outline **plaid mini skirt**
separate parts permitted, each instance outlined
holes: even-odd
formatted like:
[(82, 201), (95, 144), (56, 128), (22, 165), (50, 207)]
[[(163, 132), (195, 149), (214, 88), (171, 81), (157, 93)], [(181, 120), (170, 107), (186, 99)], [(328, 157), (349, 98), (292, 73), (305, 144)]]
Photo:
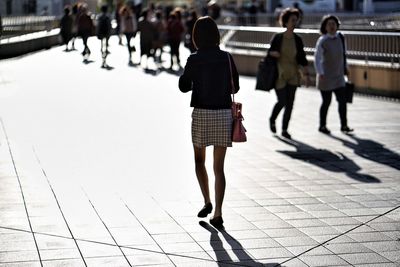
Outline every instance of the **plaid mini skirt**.
[(215, 146), (228, 147), (232, 147), (232, 116), (231, 109), (224, 109), (214, 110), (206, 109), (194, 108), (192, 114), (192, 141), (195, 147), (204, 147), (212, 145)]

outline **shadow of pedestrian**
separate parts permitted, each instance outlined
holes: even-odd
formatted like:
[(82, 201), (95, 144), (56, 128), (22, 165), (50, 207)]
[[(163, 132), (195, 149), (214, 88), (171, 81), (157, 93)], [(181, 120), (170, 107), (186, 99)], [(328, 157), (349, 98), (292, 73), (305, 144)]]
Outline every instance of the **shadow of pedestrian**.
[[(220, 267), (239, 266), (247, 266), (251, 267), (255, 266), (262, 267), (281, 267), (280, 263), (268, 263), (264, 264), (256, 261), (249, 255), (240, 243), (225, 231), (225, 229), (219, 229), (219, 231), (206, 222), (200, 221), (199, 223), (203, 228), (207, 230), (211, 233), (210, 240), (210, 244), (216, 256), (216, 262)], [(237, 259), (236, 261), (232, 260), (232, 259), (227, 250), (223, 247), (223, 243), (219, 235), (220, 232), (226, 241), (227, 241), (231, 248), (230, 249), (235, 255)]]
[(87, 59), (85, 59), (84, 58), (83, 63), (87, 65), (92, 63), (95, 62), (95, 61)]
[(339, 152), (332, 152), (326, 149), (318, 149), (306, 144), (299, 141), (293, 140), (284, 139), (278, 136), (276, 136), (277, 139), (283, 142), (296, 148), (296, 151), (282, 151), (278, 150), (277, 152), (284, 154), (292, 158), (304, 161), (308, 163), (312, 164), (328, 171), (340, 173), (345, 173), (349, 177), (353, 179), (361, 182), (370, 183), (378, 183), (381, 181), (375, 177), (368, 174), (360, 173), (361, 169), (355, 162), (343, 154)]
[(353, 149), (354, 153), (359, 156), (372, 161), (391, 167), (395, 169), (400, 170), (400, 155), (394, 152), (387, 148), (382, 144), (373, 140), (365, 139), (360, 138), (353, 134), (348, 136), (352, 139), (357, 142), (356, 143), (349, 141), (333, 135), (329, 135), (329, 137), (342, 142), (346, 147)]

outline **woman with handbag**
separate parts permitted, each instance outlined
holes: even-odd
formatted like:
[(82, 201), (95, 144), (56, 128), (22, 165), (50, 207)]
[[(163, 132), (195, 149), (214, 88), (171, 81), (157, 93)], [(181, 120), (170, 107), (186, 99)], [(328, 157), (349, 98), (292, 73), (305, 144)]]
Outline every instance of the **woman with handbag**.
[[(179, 87), (182, 92), (187, 92), (192, 91), (191, 102), (190, 106), (194, 108), (192, 114), (192, 140), (194, 149), (195, 165), (196, 175), (201, 189), (205, 204), (198, 214), (198, 217), (205, 217), (212, 212), (212, 206), (210, 198), (208, 179), (208, 175), (205, 167), (206, 147), (211, 145), (214, 146), (213, 157), (213, 164), (215, 179), (215, 208), (213, 217), (209, 222), (216, 227), (221, 227), (223, 224), (222, 213), (222, 204), (226, 186), (224, 170), (224, 163), (227, 147), (232, 147), (232, 117), (231, 108), (232, 102), (230, 94), (235, 93), (239, 90), (239, 77), (233, 59), (230, 54), (219, 49), (220, 39), (220, 35), (215, 21), (210, 17), (206, 16), (198, 19), (195, 24), (193, 31), (193, 41), (198, 51), (190, 55), (187, 61), (183, 74), (179, 80)], [(232, 78), (234, 90), (231, 83)]]
[(275, 84), (275, 90), (278, 101), (275, 105), (269, 120), (270, 122), (270, 128), (273, 133), (276, 133), (276, 126), (275, 121), (281, 110), (285, 108), (282, 125), (282, 136), (289, 139), (292, 137), (287, 131), (291, 115), (297, 87), (300, 85), (301, 77), (300, 70), (301, 68), (307, 87), (309, 83), (308, 67), (307, 69), (308, 62), (305, 55), (303, 42), (300, 36), (294, 33), (295, 26), (296, 26), (300, 16), (298, 9), (288, 8), (283, 10), (280, 16), (280, 22), (281, 26), (286, 28), (285, 32), (275, 34), (272, 39), (270, 48), (267, 55), (274, 58), (277, 60), (278, 72), (278, 77)]
[(327, 115), (333, 92), (335, 94), (338, 104), (338, 109), (342, 132), (347, 133), (354, 131), (347, 124), (347, 109), (345, 85), (345, 76), (347, 73), (347, 64), (345, 54), (345, 48), (344, 37), (337, 31), (340, 24), (339, 20), (336, 16), (328, 15), (322, 18), (320, 29), (321, 35), (316, 44), (315, 61), (314, 63), (316, 71), (316, 87), (320, 90), (322, 98), (322, 104), (320, 108), (320, 118), (319, 131), (326, 134), (330, 134), (330, 130), (326, 126)]

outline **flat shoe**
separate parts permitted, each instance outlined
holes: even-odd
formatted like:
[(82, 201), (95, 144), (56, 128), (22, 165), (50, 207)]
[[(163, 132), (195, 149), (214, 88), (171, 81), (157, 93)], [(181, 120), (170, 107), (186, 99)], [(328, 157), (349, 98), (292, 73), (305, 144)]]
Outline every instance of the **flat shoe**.
[(197, 216), (201, 218), (208, 217), (206, 216), (212, 212), (212, 208), (213, 208), (211, 203), (208, 203), (204, 205), (204, 206), (199, 212)]
[(282, 131), (282, 136), (288, 139), (291, 139), (291, 135), (286, 131)]
[(223, 221), (222, 216), (218, 216), (216, 217), (212, 217), (214, 218), (210, 219), (210, 224), (214, 226), (216, 228), (221, 228), (223, 225)]
[(354, 129), (350, 128), (347, 126), (342, 126), (341, 129), (341, 131), (345, 133), (349, 133), (354, 131)]
[(330, 135), (328, 134), (330, 134), (330, 130), (325, 126), (321, 126), (320, 128), (319, 126), (319, 131), (322, 133)]

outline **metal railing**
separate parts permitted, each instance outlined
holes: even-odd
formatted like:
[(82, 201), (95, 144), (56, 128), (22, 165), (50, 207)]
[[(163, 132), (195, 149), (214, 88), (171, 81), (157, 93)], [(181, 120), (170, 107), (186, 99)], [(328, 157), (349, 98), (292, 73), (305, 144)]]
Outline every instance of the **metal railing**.
[[(384, 31), (400, 31), (400, 14), (398, 13), (392, 14), (366, 15), (350, 13), (333, 13), (341, 20), (341, 29), (355, 30)], [(258, 13), (255, 17), (248, 14), (238, 15), (233, 13), (231, 14), (227, 14), (218, 20), (219, 24), (242, 26), (266, 26), (270, 27), (279, 26), (275, 15), (267, 13)], [(302, 28), (307, 28), (318, 29), (320, 25), (322, 17), (327, 14), (321, 13), (314, 13), (310, 14), (305, 14), (302, 19)], [(253, 25), (254, 21), (256, 21), (257, 25)]]
[[(340, 31), (345, 35), (347, 48), (347, 55), (349, 59), (360, 59), (370, 61), (376, 61), (393, 63), (400, 63), (400, 34), (391, 32), (359, 31)], [(223, 37), (224, 44), (226, 47), (250, 50), (254, 50), (265, 51), (269, 48), (269, 44), (273, 35), (278, 32), (282, 32), (284, 29), (280, 27), (260, 27), (238, 26), (218, 25)], [(318, 30), (308, 29), (297, 29), (294, 31), (301, 36), (304, 44), (306, 53), (310, 55), (314, 55), (316, 43), (320, 35)]]
[(58, 27), (60, 21), (54, 16), (13, 16), (11, 17), (3, 17), (2, 22), (3, 32), (1, 38), (8, 38), (14, 36), (46, 30), (49, 31), (53, 29)]

